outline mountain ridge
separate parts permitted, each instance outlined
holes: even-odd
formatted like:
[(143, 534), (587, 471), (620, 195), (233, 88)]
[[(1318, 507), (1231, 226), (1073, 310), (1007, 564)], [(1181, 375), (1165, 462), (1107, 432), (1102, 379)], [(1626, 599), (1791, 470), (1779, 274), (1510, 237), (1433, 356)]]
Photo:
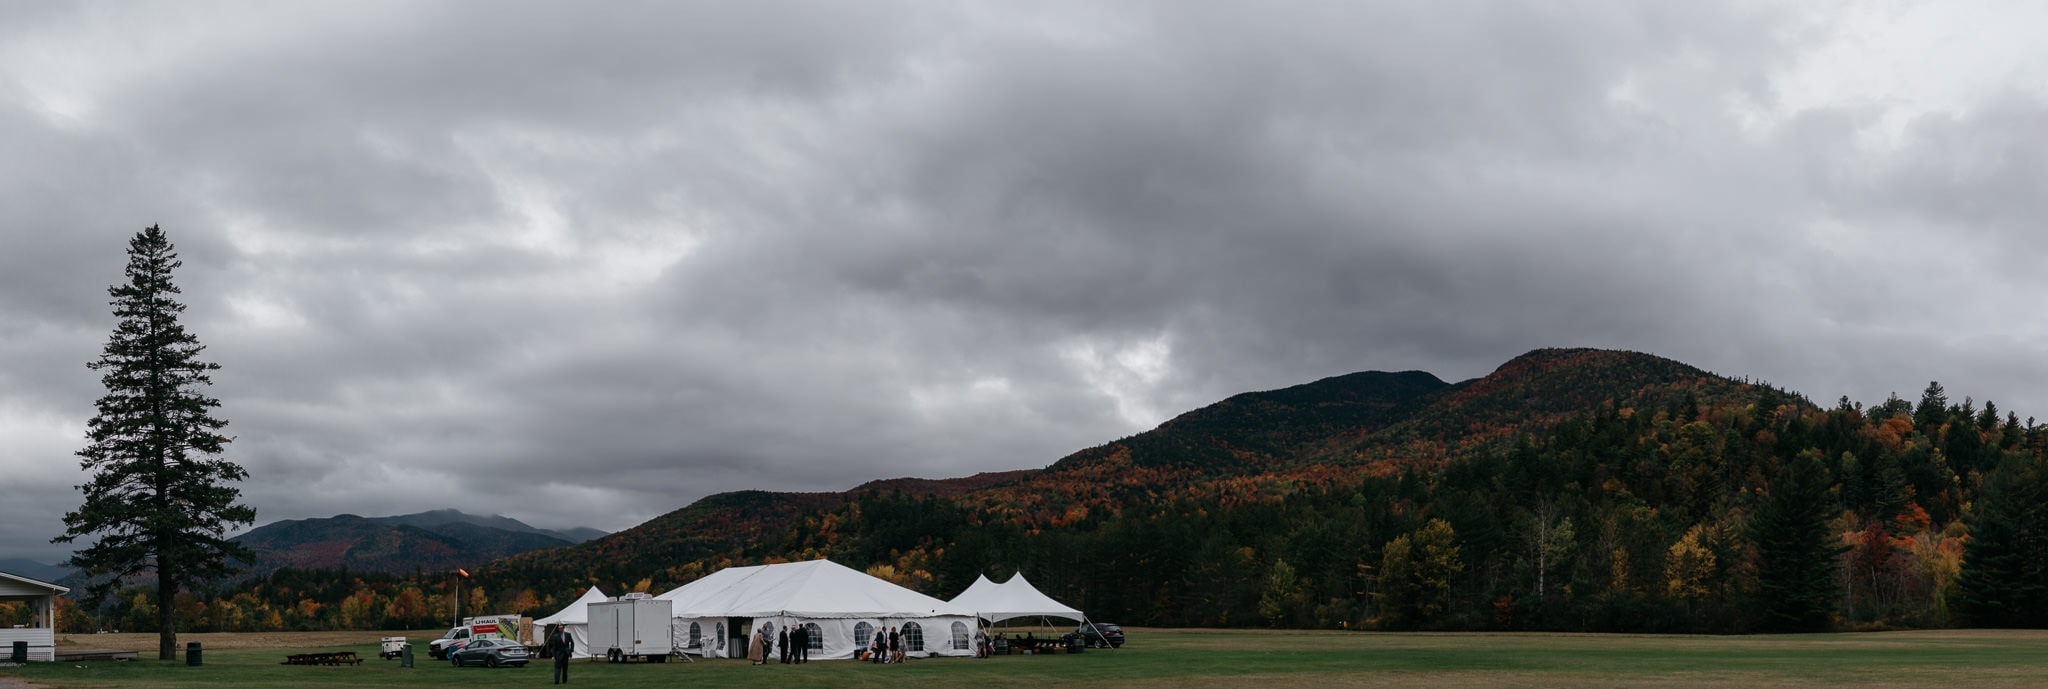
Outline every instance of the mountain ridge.
[[(1546, 429), (1573, 408), (1666, 401), (1688, 389), (1709, 398), (1733, 393), (1744, 384), (1665, 358), (1638, 352), (1576, 348), (1544, 348), (1519, 355), (1482, 377), (1452, 384), (1423, 371), (1361, 371), (1270, 390), (1241, 393), (1173, 417), (1153, 429), (1072, 453), (1045, 467), (952, 479), (898, 479), (870, 482), (841, 493), (783, 493), (753, 490), (715, 494), (608, 537), (575, 546), (518, 554), (483, 565), (482, 571), (527, 579), (574, 571), (565, 578), (619, 586), (649, 574), (678, 581), (730, 562), (814, 556), (830, 550), (829, 542), (782, 543), (778, 536), (808, 528), (826, 528), (833, 512), (912, 485), (945, 488), (901, 493), (900, 499), (924, 501), (942, 497), (966, 509), (998, 509), (1008, 519), (1054, 528), (1121, 512), (1123, 507), (1191, 496), (1225, 485), (1283, 491), (1288, 483), (1319, 484), (1350, 475), (1439, 465), (1449, 457), (1505, 446), (1517, 435)], [(1492, 425), (1479, 430), (1450, 416), (1469, 415)], [(671, 564), (657, 569), (633, 564), (637, 560)], [(769, 552), (779, 544), (791, 553)]]
[(46, 564), (23, 558), (0, 558), (0, 571), (48, 583), (56, 583), (76, 572), (73, 568), (63, 564)]
[(380, 517), (364, 517), (352, 514), (272, 522), (232, 538), (257, 552), (248, 573), (259, 576), (281, 568), (312, 569), (346, 568), (351, 570), (397, 574), (471, 567), (496, 559), (534, 550), (567, 546), (578, 543), (560, 532), (536, 528), (509, 517), (470, 515), (451, 508), (418, 513)]

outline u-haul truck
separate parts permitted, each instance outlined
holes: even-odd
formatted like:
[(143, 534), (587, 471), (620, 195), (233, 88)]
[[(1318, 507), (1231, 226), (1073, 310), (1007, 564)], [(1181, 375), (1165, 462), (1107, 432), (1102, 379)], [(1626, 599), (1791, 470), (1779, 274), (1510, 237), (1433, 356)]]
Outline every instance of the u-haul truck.
[(460, 648), (474, 638), (496, 637), (517, 641), (525, 645), (532, 645), (531, 620), (515, 615), (486, 615), (465, 618), (462, 624), (452, 628), (441, 637), (430, 641), (428, 651), (431, 658), (444, 660), (450, 651)]

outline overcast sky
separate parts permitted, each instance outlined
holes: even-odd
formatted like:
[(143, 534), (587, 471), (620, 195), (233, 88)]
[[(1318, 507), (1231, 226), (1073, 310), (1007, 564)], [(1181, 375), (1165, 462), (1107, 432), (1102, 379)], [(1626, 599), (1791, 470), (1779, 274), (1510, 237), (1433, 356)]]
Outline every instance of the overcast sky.
[(1928, 383), (2048, 419), (2048, 247), (2048, 4), (1994, 2), (975, 2), (179, 2), (0, 2), (0, 557), (63, 559), (61, 514), (79, 504), (76, 457), (100, 382), (88, 369), (114, 324), (105, 289), (122, 279), (127, 239), (160, 223), (180, 251), (187, 326), (222, 366), (214, 385), (259, 523), (341, 513), (384, 515), (443, 508), (509, 515), (539, 526), (623, 529), (717, 491), (841, 490), (871, 479), (1036, 467), (1229, 395), (1362, 370), (1420, 369), (1461, 381), (1539, 346), (1624, 347), (1793, 388), (1823, 403), (1916, 395)]

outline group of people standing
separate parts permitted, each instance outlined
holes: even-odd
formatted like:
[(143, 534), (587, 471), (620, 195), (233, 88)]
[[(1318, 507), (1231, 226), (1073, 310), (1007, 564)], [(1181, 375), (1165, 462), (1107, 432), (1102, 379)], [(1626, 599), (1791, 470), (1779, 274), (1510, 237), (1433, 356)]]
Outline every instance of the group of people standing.
[(756, 629), (749, 646), (748, 657), (756, 665), (766, 664), (769, 655), (779, 652), (780, 664), (802, 664), (808, 662), (808, 655), (811, 633), (807, 626), (797, 625), (793, 629), (788, 626), (781, 627), (773, 638), (769, 636), (766, 629)]
[(877, 630), (868, 647), (868, 657), (871, 662), (882, 663), (902, 663), (905, 659), (900, 630), (895, 627), (882, 627)]
[[(808, 662), (808, 654), (812, 633), (806, 625), (783, 626), (771, 636), (767, 629), (756, 629), (749, 643), (747, 657), (756, 665), (765, 665), (771, 656), (777, 656), (782, 664), (800, 664)], [(862, 654), (863, 658), (875, 663), (900, 663), (906, 660), (901, 629), (891, 626), (879, 627)]]

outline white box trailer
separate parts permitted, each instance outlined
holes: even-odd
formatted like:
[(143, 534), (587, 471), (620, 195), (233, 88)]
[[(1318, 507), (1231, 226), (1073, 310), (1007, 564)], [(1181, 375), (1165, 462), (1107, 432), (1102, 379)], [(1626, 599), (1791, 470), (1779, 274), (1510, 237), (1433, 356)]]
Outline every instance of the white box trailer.
[(605, 657), (611, 662), (622, 662), (634, 659), (644, 659), (664, 663), (674, 651), (671, 624), (673, 602), (665, 599), (645, 598), (625, 598), (608, 601), (594, 602), (588, 605), (588, 643), (592, 655)]

